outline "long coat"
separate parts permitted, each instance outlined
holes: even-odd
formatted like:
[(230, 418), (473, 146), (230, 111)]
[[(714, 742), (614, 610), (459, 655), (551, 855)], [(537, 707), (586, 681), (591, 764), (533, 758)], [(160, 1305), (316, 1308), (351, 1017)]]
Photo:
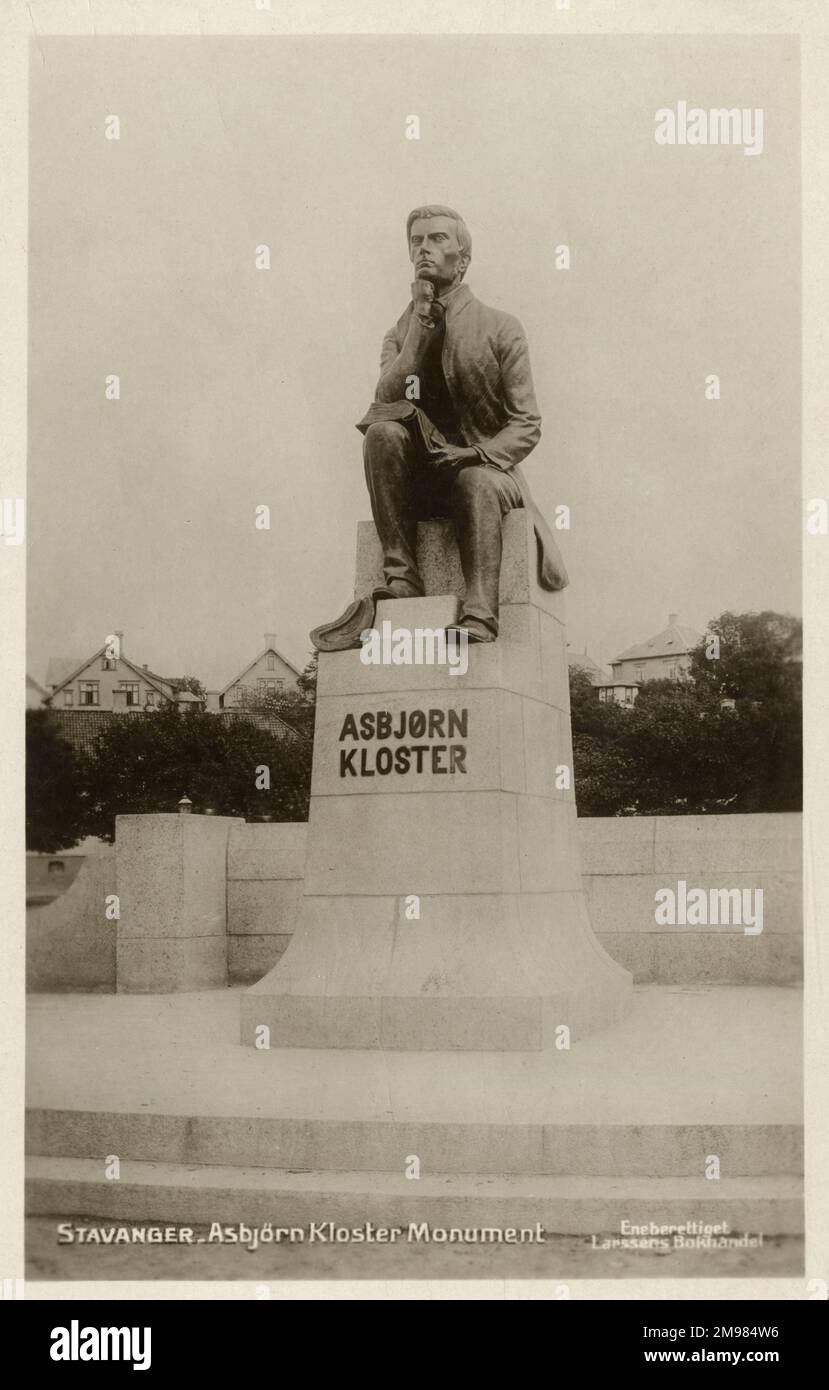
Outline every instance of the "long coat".
[[(447, 299), (442, 364), (444, 375), (465, 438), (492, 465), (512, 472), (520, 487), (524, 507), (531, 513), (538, 545), (540, 585), (548, 590), (559, 590), (569, 583), (567, 572), (552, 533), (536, 505), (518, 463), (536, 446), (541, 434), (541, 420), (536, 403), (526, 337), (521, 323), (514, 316), (481, 303), (463, 282)], [(411, 302), (395, 325), (385, 335), (381, 351), (381, 375), (402, 351), (413, 308)]]

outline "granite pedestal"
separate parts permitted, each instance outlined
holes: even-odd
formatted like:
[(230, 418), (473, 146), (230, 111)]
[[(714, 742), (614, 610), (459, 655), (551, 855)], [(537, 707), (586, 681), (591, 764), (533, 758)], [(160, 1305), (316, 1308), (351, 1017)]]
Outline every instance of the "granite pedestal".
[[(365, 664), (360, 650), (320, 655), (308, 844), (301, 914), (291, 943), (279, 963), (242, 997), (242, 1041), (251, 1044), (264, 1024), (274, 1047), (537, 1052), (557, 1045), (619, 1019), (629, 1005), (633, 977), (606, 954), (591, 930), (583, 891), (576, 831), (563, 596), (538, 587), (535, 537), (528, 514), (516, 510), (505, 519), (499, 641), (470, 647), (465, 675), (446, 665)], [(453, 618), (464, 587), (451, 522), (434, 521), (419, 526), (419, 556), (427, 597), (378, 603), (376, 627), (434, 630)], [(380, 552), (373, 526), (362, 524), (358, 541), (357, 592), (382, 579)]]

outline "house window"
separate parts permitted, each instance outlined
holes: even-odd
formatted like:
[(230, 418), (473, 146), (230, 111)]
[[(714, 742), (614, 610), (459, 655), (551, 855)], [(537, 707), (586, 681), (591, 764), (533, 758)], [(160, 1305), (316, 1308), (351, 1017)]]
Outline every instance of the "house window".
[(155, 691), (151, 689), (146, 690), (145, 702), (147, 707), (153, 707), (155, 704)]
[(112, 670), (117, 670), (117, 659), (110, 657), (103, 657), (102, 662), (101, 669), (105, 671)]
[(84, 706), (99, 706), (99, 683), (91, 681), (80, 682), (80, 704)]
[(74, 694), (72, 690), (65, 690), (63, 698), (65, 707), (69, 707), (73, 706), (74, 700)]
[(272, 679), (258, 678), (258, 684), (259, 690), (271, 694), (276, 694), (284, 688), (284, 680), (280, 679)]
[(643, 667), (641, 665), (636, 667), (636, 680), (641, 683), (644, 679)]
[(126, 683), (123, 687), (126, 693), (126, 706), (138, 707), (140, 703), (140, 688), (139, 683)]
[(267, 671), (274, 671), (276, 668), (276, 659), (274, 653), (270, 652), (267, 657)]

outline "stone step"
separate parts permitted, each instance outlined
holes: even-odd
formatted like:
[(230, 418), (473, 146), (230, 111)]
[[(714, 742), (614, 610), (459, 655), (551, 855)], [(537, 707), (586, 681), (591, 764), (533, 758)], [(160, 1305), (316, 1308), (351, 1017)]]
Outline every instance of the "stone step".
[(726, 1223), (734, 1236), (798, 1234), (803, 1230), (802, 1184), (795, 1178), (782, 1176), (709, 1180), (702, 1178), (636, 1178), (427, 1174), (411, 1181), (401, 1173), (322, 1172), (123, 1161), (119, 1181), (105, 1180), (100, 1159), (30, 1158), (26, 1208), (30, 1215), (80, 1216), (122, 1221), (154, 1221), (193, 1225), (212, 1222), (301, 1227), (324, 1222), (360, 1227), (368, 1223), (406, 1228), (411, 1221), (438, 1226), (542, 1227), (547, 1232), (564, 1234), (619, 1233), (623, 1220), (636, 1224)]
[(803, 940), (795, 931), (764, 934), (759, 937), (747, 938), (738, 931), (718, 932), (689, 928), (687, 934), (681, 935), (675, 930), (663, 933), (644, 930), (631, 932), (597, 931), (597, 938), (611, 957), (631, 972), (637, 985), (648, 984), (691, 986), (796, 986), (803, 980)]
[(402, 1171), (408, 1155), (415, 1154), (428, 1172), (632, 1178), (693, 1178), (701, 1174), (709, 1154), (719, 1157), (723, 1178), (793, 1176), (802, 1173), (802, 1129), (796, 1124), (652, 1124), (484, 1123), (295, 1118), (290, 1116), (169, 1114), (37, 1108), (27, 1112), (27, 1153), (44, 1157), (87, 1159), (100, 1164), (108, 1153), (137, 1161), (373, 1173)]

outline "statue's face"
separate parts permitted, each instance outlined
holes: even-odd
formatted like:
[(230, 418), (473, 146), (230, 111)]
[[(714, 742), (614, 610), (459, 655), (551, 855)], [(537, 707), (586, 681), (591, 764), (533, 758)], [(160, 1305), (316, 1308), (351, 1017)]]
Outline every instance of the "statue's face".
[(462, 270), (465, 260), (458, 243), (455, 220), (447, 217), (417, 218), (412, 224), (410, 232), (410, 257), (417, 277), (428, 280), (439, 286), (452, 283)]

